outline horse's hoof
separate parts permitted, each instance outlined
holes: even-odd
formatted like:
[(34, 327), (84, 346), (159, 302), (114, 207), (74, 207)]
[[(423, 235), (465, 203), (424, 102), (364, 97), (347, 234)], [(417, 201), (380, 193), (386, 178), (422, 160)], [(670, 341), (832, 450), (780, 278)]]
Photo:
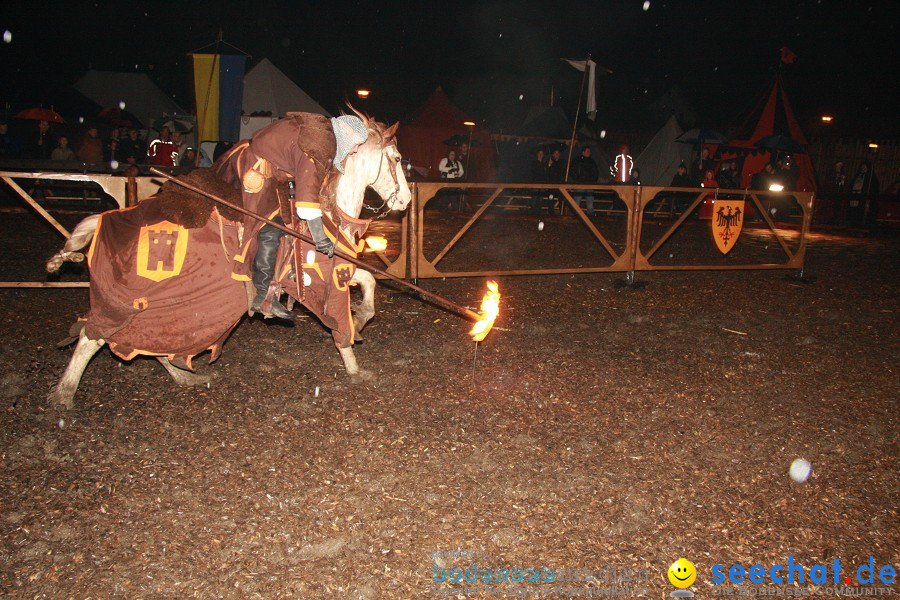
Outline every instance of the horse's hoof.
[(61, 408), (65, 410), (72, 410), (74, 403), (74, 391), (68, 391), (55, 384), (51, 389), (51, 390), (47, 396), (48, 401), (50, 402), (51, 406)]
[(354, 384), (360, 384), (375, 381), (375, 374), (368, 370), (364, 369), (360, 369), (358, 373), (353, 374), (349, 374), (350, 382)]

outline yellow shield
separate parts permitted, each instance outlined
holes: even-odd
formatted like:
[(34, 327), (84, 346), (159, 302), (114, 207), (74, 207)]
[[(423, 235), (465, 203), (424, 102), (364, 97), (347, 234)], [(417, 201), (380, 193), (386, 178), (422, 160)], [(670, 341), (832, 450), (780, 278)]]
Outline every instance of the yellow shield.
[(727, 254), (734, 246), (740, 234), (745, 214), (745, 200), (731, 200), (715, 199), (711, 225), (712, 235), (718, 248), (723, 254)]
[(162, 221), (155, 224), (144, 226), (140, 230), (137, 252), (136, 267), (137, 275), (158, 282), (179, 275), (183, 266), (188, 246), (189, 232), (184, 228), (168, 221)]

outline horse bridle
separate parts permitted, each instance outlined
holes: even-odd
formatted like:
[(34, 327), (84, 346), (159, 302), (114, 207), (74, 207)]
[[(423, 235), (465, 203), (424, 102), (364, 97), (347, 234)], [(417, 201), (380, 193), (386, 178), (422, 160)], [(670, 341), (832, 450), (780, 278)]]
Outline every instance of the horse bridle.
[[(391, 210), (390, 206), (397, 200), (400, 190), (399, 183), (396, 172), (396, 167), (399, 163), (399, 159), (391, 168), (390, 171), (394, 184), (394, 191), (388, 198), (383, 200), (381, 205), (375, 208), (363, 203), (363, 209), (376, 213), (372, 218), (373, 220), (382, 218), (388, 214)], [(375, 184), (380, 177), (385, 159), (389, 162), (394, 162), (391, 156), (387, 154), (388, 149), (393, 147), (396, 151), (395, 143), (391, 140), (386, 140), (382, 146), (382, 160), (379, 161), (379, 169), (373, 181), (365, 187), (367, 188)], [(386, 207), (387, 211), (380, 212)]]

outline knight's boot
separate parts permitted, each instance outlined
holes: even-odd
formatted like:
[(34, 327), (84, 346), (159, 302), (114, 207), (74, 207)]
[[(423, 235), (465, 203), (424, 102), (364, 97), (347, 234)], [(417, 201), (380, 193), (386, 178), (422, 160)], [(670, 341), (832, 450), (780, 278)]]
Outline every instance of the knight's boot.
[[(261, 229), (258, 238), (258, 248), (252, 272), (252, 280), (257, 293), (250, 307), (252, 311), (259, 312), (265, 300), (274, 275), (279, 243), (283, 233), (279, 230), (267, 225)], [(271, 315), (281, 319), (293, 320), (293, 314), (280, 304), (277, 298), (273, 297), (271, 303)]]

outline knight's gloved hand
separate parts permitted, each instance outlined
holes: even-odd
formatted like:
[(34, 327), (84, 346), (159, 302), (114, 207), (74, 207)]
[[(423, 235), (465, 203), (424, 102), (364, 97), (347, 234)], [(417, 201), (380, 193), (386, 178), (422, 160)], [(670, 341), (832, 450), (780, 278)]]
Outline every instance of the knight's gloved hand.
[(331, 258), (334, 253), (334, 244), (325, 234), (321, 217), (306, 221), (311, 235), (316, 245), (317, 250)]

